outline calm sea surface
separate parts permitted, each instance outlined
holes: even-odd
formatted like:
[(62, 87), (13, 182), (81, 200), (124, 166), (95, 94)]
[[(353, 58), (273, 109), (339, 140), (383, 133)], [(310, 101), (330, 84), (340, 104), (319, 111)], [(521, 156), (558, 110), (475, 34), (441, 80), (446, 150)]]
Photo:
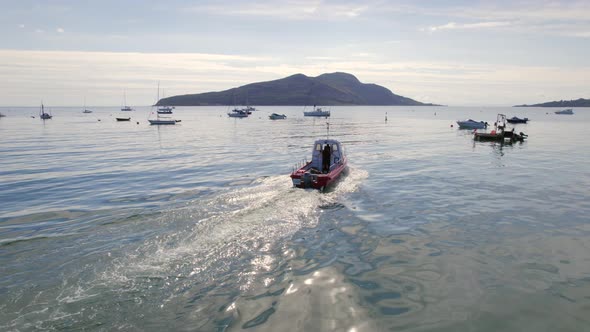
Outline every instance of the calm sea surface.
[[(325, 119), (303, 118), (302, 107), (262, 107), (248, 119), (228, 119), (225, 107), (178, 108), (173, 116), (183, 120), (178, 126), (149, 126), (147, 107), (124, 115), (133, 117), (131, 122), (116, 122), (117, 108), (93, 108), (94, 114), (81, 114), (81, 108), (52, 108), (53, 120), (40, 121), (37, 108), (1, 108), (0, 128), (0, 330), (178, 331), (330, 331), (590, 331), (590, 109), (574, 108), (575, 116), (554, 115), (555, 109), (531, 108), (379, 107), (331, 107), (330, 136), (341, 141), (349, 154), (350, 173), (327, 193), (292, 188), (289, 175), (294, 164), (309, 156), (314, 139), (326, 137)], [(474, 142), (470, 132), (451, 127), (455, 120), (471, 118), (493, 123), (497, 113), (530, 117), (530, 123), (515, 127), (531, 136), (525, 143), (511, 145)], [(288, 120), (270, 121), (270, 112), (286, 113)]]

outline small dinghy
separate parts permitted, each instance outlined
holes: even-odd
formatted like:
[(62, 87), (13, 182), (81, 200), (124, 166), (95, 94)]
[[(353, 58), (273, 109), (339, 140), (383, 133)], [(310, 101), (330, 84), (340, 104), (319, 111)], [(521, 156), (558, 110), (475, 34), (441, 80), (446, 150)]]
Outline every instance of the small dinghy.
[(130, 117), (124, 118), (117, 117), (116, 120), (117, 121), (130, 121), (131, 118)]
[(506, 120), (508, 123), (515, 124), (523, 123), (526, 124), (529, 119), (528, 118), (524, 118), (522, 119), (515, 116), (511, 118)]
[(312, 160), (292, 172), (290, 176), (295, 187), (302, 188), (310, 188), (323, 190), (328, 186), (336, 181), (347, 167), (347, 159), (339, 141), (331, 139), (323, 139), (315, 141), (312, 153)]
[(487, 128), (488, 124), (489, 123), (482, 121), (478, 121), (480, 122), (470, 119), (469, 120), (463, 121), (456, 121), (457, 125), (458, 123), (459, 129), (483, 129)]
[(288, 117), (284, 114), (282, 114), (272, 113), (269, 117), (269, 119), (274, 120), (286, 119)]

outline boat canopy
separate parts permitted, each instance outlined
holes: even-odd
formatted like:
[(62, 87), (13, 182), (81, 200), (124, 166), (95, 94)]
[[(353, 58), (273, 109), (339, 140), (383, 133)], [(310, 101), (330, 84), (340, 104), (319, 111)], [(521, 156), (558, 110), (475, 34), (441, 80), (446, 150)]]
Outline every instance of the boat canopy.
[(322, 166), (323, 159), (322, 152), (326, 145), (330, 146), (331, 155), (330, 160), (330, 169), (341, 160), (342, 160), (344, 156), (344, 152), (341, 146), (340, 142), (330, 139), (324, 139), (315, 141), (313, 149), (312, 156), (311, 167), (321, 170)]

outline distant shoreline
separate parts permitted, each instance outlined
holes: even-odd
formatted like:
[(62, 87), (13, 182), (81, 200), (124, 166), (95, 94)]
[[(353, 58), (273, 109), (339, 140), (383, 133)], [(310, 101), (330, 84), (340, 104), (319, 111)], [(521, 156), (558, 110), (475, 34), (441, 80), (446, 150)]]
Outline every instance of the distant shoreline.
[(512, 107), (556, 107), (560, 108), (567, 107), (590, 107), (590, 99), (580, 98), (576, 100), (566, 100), (554, 101), (529, 105), (525, 104), (521, 105), (515, 105)]

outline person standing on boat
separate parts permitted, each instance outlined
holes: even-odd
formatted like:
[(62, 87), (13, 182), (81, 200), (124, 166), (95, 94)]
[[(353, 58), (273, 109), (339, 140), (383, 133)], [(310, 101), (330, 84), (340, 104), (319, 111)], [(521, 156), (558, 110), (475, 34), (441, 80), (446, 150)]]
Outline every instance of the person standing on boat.
[(326, 144), (322, 152), (322, 170), (324, 173), (328, 173), (330, 169), (331, 150), (329, 144)]

